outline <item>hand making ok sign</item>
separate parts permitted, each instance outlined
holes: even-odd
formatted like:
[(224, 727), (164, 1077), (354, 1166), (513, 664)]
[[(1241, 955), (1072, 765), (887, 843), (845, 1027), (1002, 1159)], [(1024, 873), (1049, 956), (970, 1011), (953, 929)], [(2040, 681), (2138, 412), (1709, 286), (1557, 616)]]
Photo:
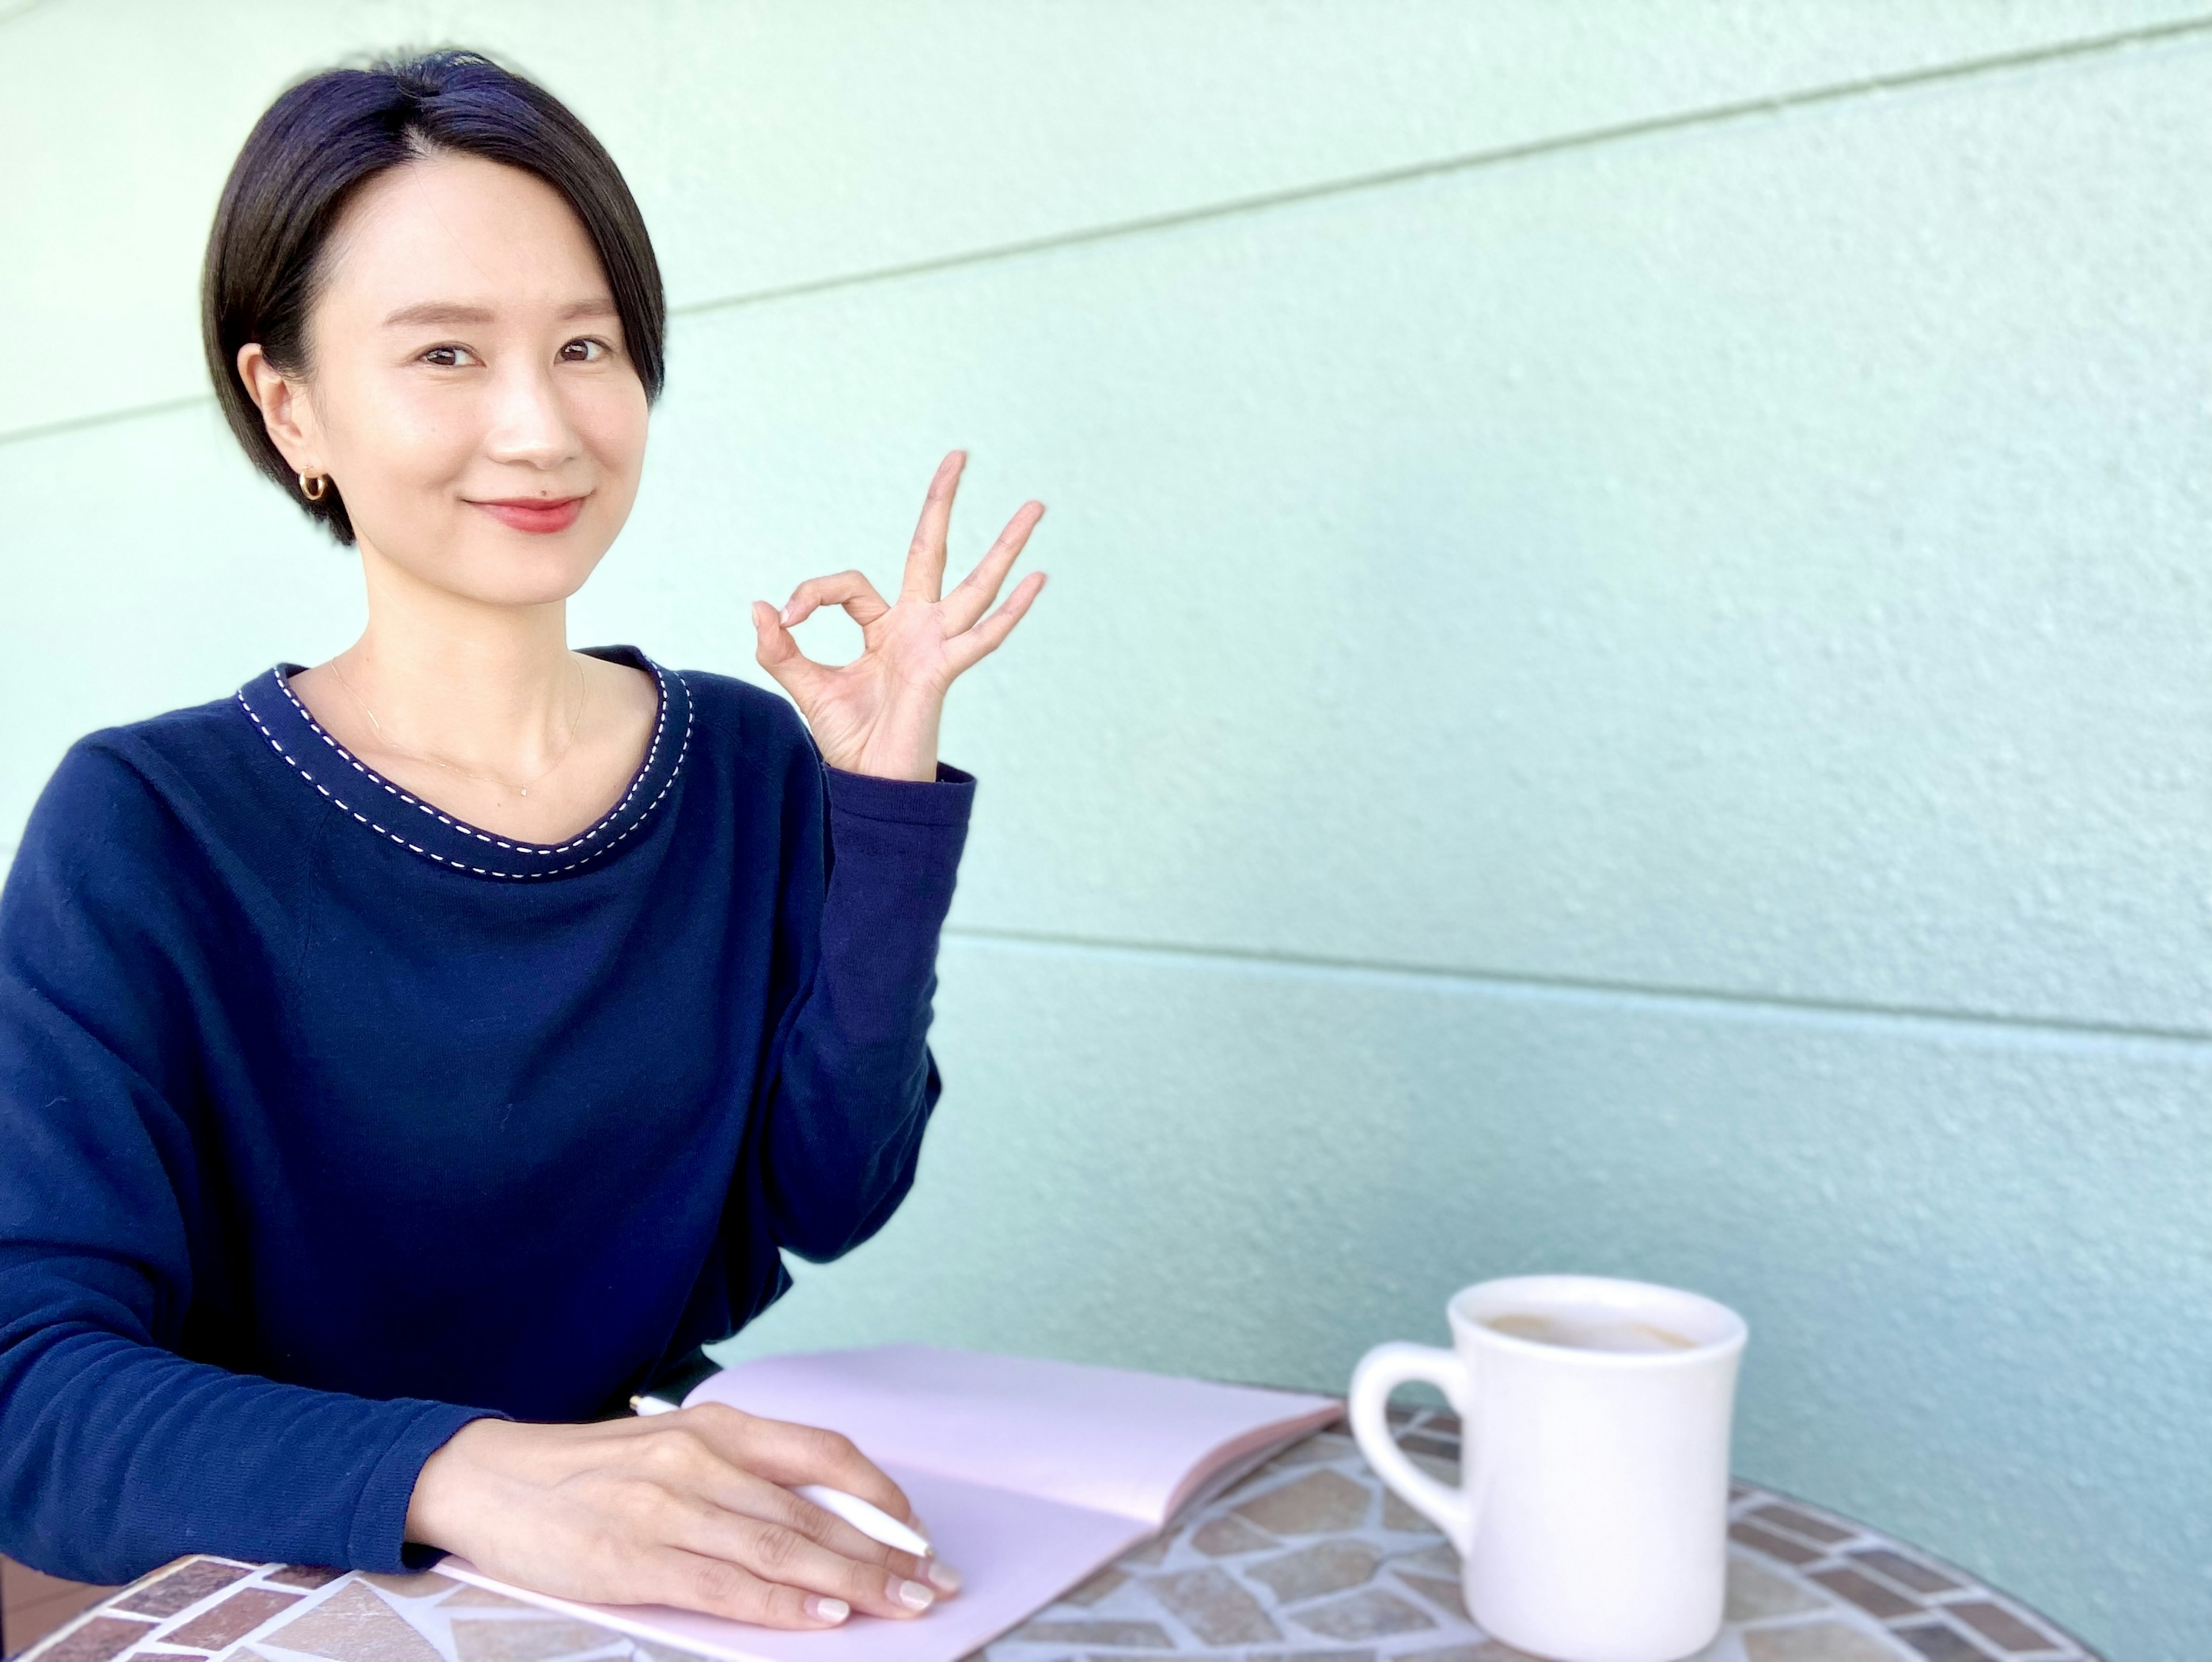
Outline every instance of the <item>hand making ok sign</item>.
[[(752, 606), (758, 640), (757, 661), (794, 699), (830, 766), (890, 778), (925, 781), (936, 777), (938, 736), (945, 693), (956, 678), (1000, 645), (1027, 612), (1044, 584), (1043, 573), (1029, 574), (996, 611), (985, 615), (1045, 508), (1040, 502), (1023, 504), (975, 569), (947, 594), (942, 593), (949, 521), (965, 453), (955, 450), (943, 460), (931, 483), (908, 555), (897, 600), (888, 603), (858, 569), (800, 583), (781, 613), (764, 600)], [(861, 655), (840, 667), (817, 663), (801, 653), (790, 630), (823, 605), (840, 605), (863, 631)]]

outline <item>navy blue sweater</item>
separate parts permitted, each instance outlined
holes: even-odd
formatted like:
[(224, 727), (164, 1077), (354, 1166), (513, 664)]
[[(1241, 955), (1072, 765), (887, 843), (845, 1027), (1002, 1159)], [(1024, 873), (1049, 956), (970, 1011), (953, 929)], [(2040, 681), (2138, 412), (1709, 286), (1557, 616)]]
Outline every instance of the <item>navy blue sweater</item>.
[(605, 819), (560, 846), (521, 845), (452, 820), (368, 770), (322, 733), (273, 670), (227, 700), (92, 735), (70, 750), (35, 808), (0, 900), (0, 1551), (60, 1576), (118, 1583), (184, 1551), (396, 1571), (410, 1490), (423, 1460), (474, 1415), (569, 1422), (600, 1414), (765, 1307), (787, 1284), (779, 1249), (828, 1259), (878, 1230), (908, 1190), (939, 1081), (926, 1046), (937, 943), (964, 835), (974, 782), (947, 768), (935, 784), (884, 781), (827, 770), (787, 704), (732, 679), (663, 671), (627, 648), (599, 654), (656, 674), (661, 715), (644, 765)]

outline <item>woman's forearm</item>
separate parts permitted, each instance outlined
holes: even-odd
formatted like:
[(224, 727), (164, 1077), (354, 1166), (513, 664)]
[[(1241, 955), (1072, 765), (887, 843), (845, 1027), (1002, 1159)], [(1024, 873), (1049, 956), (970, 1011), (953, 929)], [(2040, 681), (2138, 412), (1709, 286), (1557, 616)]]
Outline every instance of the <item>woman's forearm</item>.
[(830, 770), (827, 778), (832, 861), (811, 979), (778, 1049), (768, 1105), (766, 1187), (777, 1242), (811, 1259), (834, 1257), (874, 1233), (910, 1184), (921, 1135), (938, 1096), (938, 1075), (927, 1048), (939, 936), (951, 897), (975, 785), (969, 776), (944, 767), (936, 783), (896, 782)]
[(82, 1280), (55, 1263), (20, 1261), (0, 1274), (0, 1320), (9, 1342), (0, 1351), (0, 1508), (8, 1555), (55, 1575), (107, 1585), (125, 1582), (185, 1552), (213, 1549), (230, 1556), (399, 1572), (408, 1497), (422, 1462), (481, 1410), (422, 1401), (380, 1401), (283, 1385), (189, 1361), (119, 1331), (129, 1314), (87, 1281), (109, 1272), (89, 1267)]

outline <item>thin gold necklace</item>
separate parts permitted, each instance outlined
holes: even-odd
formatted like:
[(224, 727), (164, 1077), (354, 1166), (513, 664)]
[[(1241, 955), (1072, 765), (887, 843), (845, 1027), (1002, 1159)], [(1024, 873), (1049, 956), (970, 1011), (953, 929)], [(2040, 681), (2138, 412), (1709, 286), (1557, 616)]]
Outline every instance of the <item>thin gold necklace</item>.
[(380, 719), (356, 691), (334, 657), (328, 664), (336, 678), (369, 721), (383, 747), (396, 753), (480, 782), (489, 783), (515, 791), (520, 796), (527, 797), (530, 787), (537, 785), (564, 763), (574, 743), (589, 691), (580, 664), (574, 664), (579, 693), (562, 752), (548, 767), (521, 785), (499, 776), (479, 773), (440, 758), (434, 754), (398, 744), (390, 738)]

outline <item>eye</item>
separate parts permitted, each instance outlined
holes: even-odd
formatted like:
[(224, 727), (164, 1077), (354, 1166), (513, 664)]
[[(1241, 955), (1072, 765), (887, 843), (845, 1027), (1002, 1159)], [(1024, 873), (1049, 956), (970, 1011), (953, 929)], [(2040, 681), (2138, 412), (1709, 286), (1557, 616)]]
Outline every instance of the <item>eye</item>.
[(595, 338), (579, 338), (565, 344), (560, 351), (559, 359), (564, 362), (592, 362), (602, 360), (611, 353), (611, 349), (608, 343)]
[(457, 344), (442, 344), (428, 350), (420, 355), (420, 361), (439, 368), (459, 368), (477, 361), (476, 356), (469, 348)]

